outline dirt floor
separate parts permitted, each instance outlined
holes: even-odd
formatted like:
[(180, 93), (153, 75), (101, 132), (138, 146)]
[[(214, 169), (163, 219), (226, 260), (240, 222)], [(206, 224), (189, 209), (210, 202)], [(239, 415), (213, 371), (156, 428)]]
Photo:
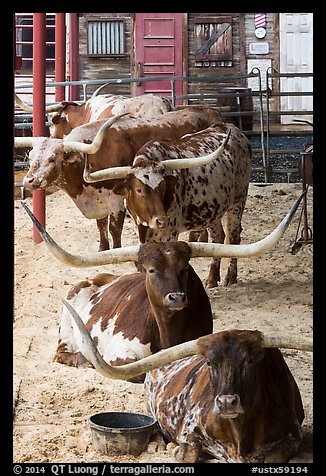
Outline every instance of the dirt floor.
[[(62, 306), (61, 301), (71, 286), (80, 280), (104, 271), (104, 268), (68, 268), (50, 255), (43, 243), (35, 245), (32, 238), (32, 225), (18, 198), (15, 202), (15, 270), (14, 343), (14, 461), (34, 463), (47, 462), (137, 462), (162, 463), (175, 462), (173, 455), (174, 443), (165, 444), (161, 437), (151, 441), (146, 451), (136, 458), (131, 456), (106, 457), (94, 448), (87, 418), (94, 413), (105, 411), (123, 411), (146, 412), (143, 385), (106, 379), (91, 368), (77, 369), (52, 362), (57, 343), (58, 329)], [(300, 216), (300, 209), (285, 234), (274, 249), (259, 257), (239, 260), (237, 285), (208, 290), (214, 314), (214, 331), (235, 328), (246, 329), (258, 329), (264, 332), (280, 332), (312, 336), (312, 293), (313, 289), (312, 244), (305, 245), (294, 255), (288, 251), (295, 240)], [(242, 243), (248, 243), (263, 238), (277, 226), (301, 192), (301, 184), (275, 184), (264, 187), (251, 184), (243, 219)], [(98, 250), (98, 234), (95, 221), (85, 219), (70, 199), (61, 190), (46, 196), (47, 230), (63, 247), (74, 253)], [(301, 391), (305, 413), (303, 425), (303, 441), (299, 452), (292, 462), (309, 463), (313, 461), (312, 438), (313, 429), (312, 374), (312, 353), (289, 350), (283, 353)], [(135, 227), (128, 218), (123, 233), (123, 245), (136, 244)], [(205, 279), (208, 272), (209, 259), (192, 259), (192, 264), (201, 278)], [(107, 271), (116, 273), (135, 272), (134, 264), (127, 264), (105, 266)], [(312, 229), (312, 190), (308, 190), (308, 221)], [(31, 208), (32, 200), (29, 196), (25, 201)], [(227, 263), (222, 263), (222, 275), (224, 275)], [(179, 238), (187, 239), (185, 233)], [(209, 458), (208, 462), (218, 462)]]

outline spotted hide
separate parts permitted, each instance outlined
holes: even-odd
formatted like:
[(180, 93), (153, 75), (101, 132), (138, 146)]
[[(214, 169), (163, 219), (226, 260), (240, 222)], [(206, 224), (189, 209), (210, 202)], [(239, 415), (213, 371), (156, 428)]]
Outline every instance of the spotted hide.
[(263, 348), (261, 333), (257, 331), (230, 330), (218, 333), (198, 339), (201, 355), (182, 359), (146, 374), (145, 387), (150, 412), (157, 421), (161, 430), (166, 437), (179, 445), (176, 455), (178, 462), (199, 462), (206, 452), (222, 462), (249, 462), (282, 463), (288, 461), (297, 451), (301, 441), (301, 424), (304, 418), (304, 412), (298, 387), (279, 349)]
[[(105, 361), (115, 365), (119, 365), (141, 359), (159, 350), (212, 332), (212, 315), (209, 300), (200, 279), (189, 263), (191, 251), (187, 243), (177, 242), (175, 243), (148, 243), (140, 246), (138, 254), (138, 266), (143, 272), (129, 275), (116, 276), (104, 273), (76, 284), (68, 293), (67, 300), (80, 315)], [(59, 341), (54, 360), (64, 364), (76, 366), (82, 365), (86, 362), (81, 352), (82, 346), (81, 338), (68, 310), (63, 306), (59, 335)], [(143, 376), (134, 378), (134, 381), (143, 381)]]
[[(57, 186), (68, 194), (85, 217), (91, 219), (96, 219), (100, 235), (100, 251), (109, 249), (108, 222), (109, 216), (109, 229), (113, 242), (113, 248), (121, 247), (121, 237), (125, 214), (125, 209), (123, 197), (114, 194), (112, 190), (118, 180), (108, 180), (98, 183), (88, 183), (84, 181), (83, 176), (85, 161), (84, 154), (76, 150), (72, 151), (66, 149), (66, 144), (71, 141), (75, 144), (93, 141), (106, 120), (103, 119), (76, 127), (63, 139), (41, 137), (37, 138), (29, 138), (33, 147), (29, 154), (30, 167), (23, 181), (24, 186), (30, 189), (45, 189), (53, 185)], [(101, 146), (97, 152), (88, 155), (90, 167), (92, 171), (100, 170), (106, 167), (131, 165), (136, 153), (143, 144), (153, 137), (160, 139), (174, 138), (181, 137), (183, 134), (200, 130), (220, 119), (220, 114), (208, 108), (194, 108), (188, 110), (167, 112), (150, 119), (125, 116), (119, 119), (105, 131)]]
[[(245, 135), (233, 125), (220, 122), (202, 131), (186, 135), (180, 139), (160, 141), (152, 140), (144, 145), (137, 153), (130, 172), (124, 181), (114, 187), (113, 192), (124, 196), (127, 208), (136, 223), (148, 227), (146, 240), (163, 241), (176, 240), (181, 232), (188, 231), (202, 232), (207, 229), (211, 241), (215, 243), (224, 243), (225, 235), (221, 220), (226, 213), (227, 221), (227, 238), (230, 244), (240, 244), (241, 220), (246, 201), (251, 172), (251, 146)], [(204, 166), (174, 170), (172, 165), (168, 168), (161, 162), (174, 159), (196, 158), (213, 152), (221, 145), (228, 129), (231, 129), (230, 137), (221, 156), (209, 164)], [(216, 287), (220, 279), (220, 259), (214, 259), (207, 279), (207, 287)], [(237, 282), (237, 258), (231, 258), (224, 284), (232, 284)]]

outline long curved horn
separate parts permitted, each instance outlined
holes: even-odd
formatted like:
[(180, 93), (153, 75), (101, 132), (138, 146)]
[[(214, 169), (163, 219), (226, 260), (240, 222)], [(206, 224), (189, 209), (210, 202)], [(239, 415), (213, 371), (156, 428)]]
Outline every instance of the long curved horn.
[[(15, 101), (18, 106), (26, 112), (29, 113), (33, 114), (33, 107), (30, 106), (24, 102), (15, 94)], [(45, 111), (46, 112), (48, 113), (53, 112), (57, 112), (61, 110), (63, 106), (59, 103), (54, 105), (46, 106)]]
[(132, 172), (132, 167), (129, 166), (113, 167), (96, 171), (89, 173), (88, 159), (86, 155), (85, 161), (85, 165), (83, 175), (84, 182), (91, 183), (112, 179), (122, 179), (126, 178), (128, 174)]
[(271, 335), (263, 334), (263, 341), (262, 346), (267, 348), (270, 347), (293, 349), (311, 352), (313, 351), (313, 343), (311, 338), (305, 336), (297, 335), (289, 335), (281, 334)]
[[(269, 235), (258, 242), (246, 245), (228, 245), (212, 243), (203, 243), (189, 242), (188, 244), (192, 251), (191, 258), (200, 257), (234, 257), (238, 258), (254, 256), (265, 252), (273, 247), (279, 240), (285, 231), (294, 215), (305, 192), (303, 192), (294, 204), (286, 216), (274, 231)], [(114, 249), (86, 255), (74, 255), (67, 252), (60, 247), (45, 230), (25, 203), (21, 202), (23, 207), (30, 217), (37, 228), (42, 238), (54, 256), (63, 263), (71, 266), (80, 267), (96, 266), (131, 261), (137, 261), (139, 246), (133, 246)]]
[[(180, 359), (200, 353), (200, 349), (201, 345), (197, 346), (197, 343), (201, 342), (206, 338), (211, 336), (202, 336), (197, 339), (173, 346), (167, 349), (163, 349), (156, 353), (132, 363), (119, 366), (113, 366), (104, 361), (92, 339), (85, 325), (77, 312), (66, 300), (62, 299), (63, 303), (67, 308), (72, 316), (78, 328), (82, 338), (83, 347), (82, 352), (88, 361), (93, 365), (96, 370), (104, 376), (113, 379), (129, 379)], [(262, 347), (277, 347), (288, 348), (307, 351), (312, 351), (312, 340), (306, 337), (300, 336), (296, 336), (290, 337), (282, 335), (266, 335), (262, 334), (263, 338)]]
[(106, 83), (102, 85), (95, 90), (92, 95), (91, 98), (93, 98), (97, 96), (98, 96), (98, 95), (102, 89), (106, 87), (106, 86), (111, 83)]
[(85, 325), (76, 311), (67, 301), (62, 300), (64, 304), (68, 309), (72, 316), (79, 330), (82, 337), (83, 347), (82, 352), (88, 361), (92, 363), (96, 370), (104, 376), (113, 379), (129, 379), (182, 358), (190, 356), (198, 353), (197, 346), (197, 340), (189, 341), (158, 352), (135, 362), (119, 366), (112, 366), (104, 361), (93, 341)]
[(225, 146), (229, 140), (231, 129), (229, 130), (226, 137), (218, 148), (218, 149), (211, 153), (207, 155), (196, 158), (174, 159), (164, 160), (162, 162), (166, 168), (175, 170), (198, 167), (207, 165), (215, 160), (222, 155)]
[(282, 236), (289, 225), (306, 191), (303, 191), (282, 221), (273, 232), (263, 239), (255, 243), (240, 245), (208, 243), (190, 242), (188, 244), (191, 248), (192, 252), (191, 257), (193, 258), (197, 257), (230, 258), (241, 258), (259, 255), (269, 250), (275, 246)]
[(67, 265), (77, 267), (88, 267), (132, 261), (137, 261), (138, 256), (139, 246), (132, 246), (112, 249), (98, 253), (92, 253), (86, 256), (82, 255), (72, 255), (61, 248), (44, 229), (32, 212), (24, 202), (20, 202), (30, 217), (37, 228), (43, 240), (51, 252), (58, 260)]
[[(229, 129), (227, 136), (217, 150), (212, 153), (202, 157), (187, 159), (172, 159), (161, 161), (167, 169), (179, 169), (192, 168), (207, 165), (218, 158), (223, 152), (225, 146), (229, 139), (231, 130)], [(133, 170), (131, 166), (113, 167), (89, 173), (87, 163), (86, 161), (83, 178), (88, 183), (97, 182), (112, 179), (125, 179)]]
[(21, 147), (33, 147), (35, 143), (36, 137), (14, 137), (14, 147), (18, 148)]
[(63, 141), (63, 143), (65, 152), (78, 152), (88, 154), (95, 154), (100, 148), (104, 138), (106, 130), (120, 118), (129, 113), (124, 113), (116, 116), (113, 116), (106, 121), (100, 128), (97, 133), (92, 143), (88, 144), (82, 142), (69, 140), (69, 134)]

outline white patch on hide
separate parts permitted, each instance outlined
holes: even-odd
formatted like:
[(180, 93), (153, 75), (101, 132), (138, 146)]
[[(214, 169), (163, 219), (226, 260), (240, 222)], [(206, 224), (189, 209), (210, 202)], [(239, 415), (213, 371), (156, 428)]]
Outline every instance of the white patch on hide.
[(112, 191), (104, 188), (98, 189), (91, 186), (83, 186), (83, 192), (75, 198), (71, 197), (76, 205), (86, 218), (93, 219), (100, 219), (111, 214), (117, 218), (118, 213), (124, 210), (123, 197), (115, 195)]
[(138, 167), (140, 168), (135, 168), (133, 171), (134, 176), (143, 183), (153, 189), (157, 188), (160, 183), (164, 180), (164, 178), (161, 172), (157, 172), (155, 171), (150, 167), (144, 167), (146, 168)]

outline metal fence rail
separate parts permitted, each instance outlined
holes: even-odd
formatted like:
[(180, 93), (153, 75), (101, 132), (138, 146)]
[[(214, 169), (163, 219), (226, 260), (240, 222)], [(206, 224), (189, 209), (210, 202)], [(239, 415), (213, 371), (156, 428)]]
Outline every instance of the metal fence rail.
[[(313, 73), (279, 73), (270, 67), (266, 72), (266, 89), (262, 89), (261, 71), (255, 67), (249, 74), (219, 76), (219, 78), (175, 76), (160, 76), (148, 78), (126, 78), (57, 82), (53, 81), (45, 83), (47, 88), (53, 88), (57, 86), (67, 86), (80, 85), (83, 91), (83, 102), (87, 100), (87, 87), (93, 86), (140, 82), (163, 81), (169, 80), (171, 84), (171, 95), (166, 96), (171, 102), (175, 106), (177, 100), (195, 101), (195, 104), (202, 103), (218, 109), (226, 119), (231, 116), (239, 118), (239, 127), (248, 136), (256, 135), (260, 137), (260, 147), (253, 150), (253, 154), (261, 154), (262, 166), (252, 168), (254, 172), (263, 172), (265, 183), (269, 182), (274, 172), (291, 173), (294, 169), (279, 168), (274, 170), (270, 163), (270, 156), (277, 154), (296, 154), (300, 155), (301, 149), (271, 149), (270, 142), (271, 136), (280, 135), (296, 136), (312, 134), (312, 130), (298, 131), (293, 130), (281, 131), (271, 131), (271, 118), (279, 117), (283, 115), (312, 115), (313, 111), (300, 110), (288, 111), (271, 110), (271, 98), (281, 96), (312, 96), (313, 92), (308, 91), (298, 92), (282, 92), (274, 91), (270, 86), (272, 78), (301, 76), (302, 77), (312, 77)], [(256, 78), (259, 90), (253, 91), (249, 89), (244, 93), (237, 91), (231, 92), (202, 93), (179, 95), (175, 95), (175, 82), (180, 81), (190, 83), (213, 83), (217, 85), (234, 83), (239, 80), (243, 81), (249, 78)], [(24, 130), (32, 128), (31, 120), (32, 116), (20, 114), (15, 117), (15, 121), (21, 118), (21, 122), (15, 122), (15, 129)], [(243, 130), (242, 121), (245, 117), (257, 118), (260, 127), (258, 131), (252, 130)], [(238, 109), (231, 111), (228, 106), (217, 106), (216, 102), (224, 98), (231, 98), (232, 96), (235, 100)], [(241, 101), (242, 97), (250, 97), (255, 98), (257, 105), (250, 110), (242, 110)], [(33, 87), (32, 83), (17, 85), (17, 91)], [(45, 118), (46, 126), (53, 124)], [(20, 166), (21, 162), (15, 162), (15, 168)], [(215, 100), (215, 105), (211, 103)], [(184, 105), (179, 107), (188, 107)]]

